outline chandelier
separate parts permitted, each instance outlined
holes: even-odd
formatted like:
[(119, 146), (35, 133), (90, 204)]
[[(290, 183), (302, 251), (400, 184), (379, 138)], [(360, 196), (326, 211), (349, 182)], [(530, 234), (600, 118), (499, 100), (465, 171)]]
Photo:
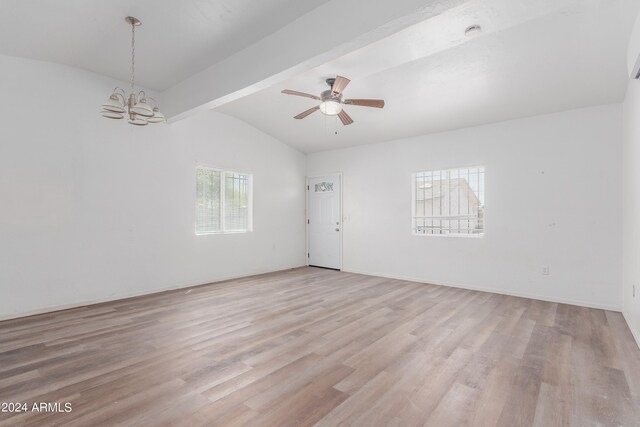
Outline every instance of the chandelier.
[(100, 114), (104, 117), (111, 119), (122, 119), (128, 115), (128, 123), (139, 126), (145, 126), (150, 123), (154, 123), (165, 122), (165, 117), (159, 110), (156, 100), (147, 96), (144, 91), (135, 92), (134, 86), (135, 78), (135, 28), (141, 25), (141, 20), (130, 16), (125, 18), (126, 22), (131, 25), (131, 67), (130, 92), (128, 96), (123, 88), (116, 87), (105, 103), (102, 105)]

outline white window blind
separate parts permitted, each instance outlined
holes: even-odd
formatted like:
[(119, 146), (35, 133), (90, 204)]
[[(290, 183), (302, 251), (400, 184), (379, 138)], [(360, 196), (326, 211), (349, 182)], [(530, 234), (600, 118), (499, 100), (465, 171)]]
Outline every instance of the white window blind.
[(252, 214), (251, 209), (252, 193), (251, 184), (252, 178), (250, 174), (220, 170), (200, 166), (196, 167), (196, 234), (243, 232), (250, 231), (252, 227)]
[(413, 209), (413, 229), (415, 234), (424, 235), (482, 235), (484, 231), (484, 166), (421, 172), (414, 174)]

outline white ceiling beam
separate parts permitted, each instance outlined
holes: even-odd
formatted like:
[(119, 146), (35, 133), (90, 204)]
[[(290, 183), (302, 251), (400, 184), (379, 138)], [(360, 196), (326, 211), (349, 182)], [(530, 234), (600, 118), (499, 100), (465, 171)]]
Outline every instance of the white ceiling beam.
[(163, 108), (171, 122), (182, 119), (197, 111), (213, 108), (258, 91), (376, 41), (467, 2), (467, 0), (404, 0), (382, 1), (360, 0), (332, 0), (315, 9), (251, 46), (223, 60), (168, 89), (162, 95)]
[[(463, 4), (449, 9), (429, 19), (395, 32), (395, 33), (316, 68), (317, 72), (330, 75), (332, 69), (346, 74), (352, 79), (360, 79), (415, 61), (432, 56), (478, 38), (490, 36), (528, 23), (550, 15), (578, 13), (582, 10), (589, 8), (597, 9), (600, 0), (541, 0), (522, 2), (511, 0), (469, 0)], [(481, 25), (481, 31), (465, 37), (465, 28), (475, 24)]]

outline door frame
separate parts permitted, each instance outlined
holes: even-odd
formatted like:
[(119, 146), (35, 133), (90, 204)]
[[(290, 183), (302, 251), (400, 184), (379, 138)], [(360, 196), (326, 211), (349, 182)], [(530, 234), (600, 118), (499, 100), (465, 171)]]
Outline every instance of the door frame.
[(338, 176), (340, 181), (340, 210), (339, 215), (340, 219), (339, 246), (340, 271), (343, 271), (343, 236), (344, 226), (343, 203), (344, 198), (343, 183), (343, 172), (329, 172), (331, 173), (313, 174), (315, 175), (306, 176), (305, 181), (305, 210), (306, 250), (305, 265), (309, 266), (309, 210), (309, 193), (310, 195), (309, 182), (310, 179), (328, 176)]

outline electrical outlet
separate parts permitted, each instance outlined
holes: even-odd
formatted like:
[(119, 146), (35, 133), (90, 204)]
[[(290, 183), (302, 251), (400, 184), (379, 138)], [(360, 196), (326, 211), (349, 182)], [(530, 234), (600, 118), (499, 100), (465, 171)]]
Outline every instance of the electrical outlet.
[(551, 274), (549, 272), (549, 267), (545, 266), (542, 269), (542, 273), (543, 275), (547, 275)]

